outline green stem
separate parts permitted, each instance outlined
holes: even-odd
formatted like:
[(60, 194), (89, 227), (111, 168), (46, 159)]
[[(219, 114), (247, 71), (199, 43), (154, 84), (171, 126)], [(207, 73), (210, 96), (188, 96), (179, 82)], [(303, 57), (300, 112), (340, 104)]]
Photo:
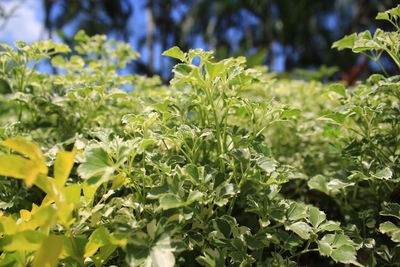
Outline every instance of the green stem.
[[(208, 101), (211, 106), (212, 110), (213, 117), (216, 129), (217, 139), (217, 143), (218, 141), (217, 147), (218, 155), (224, 154), (223, 146), (222, 141), (221, 130), (220, 128), (218, 116), (214, 101), (211, 94), (211, 88), (208, 88), (205, 90)], [(225, 166), (222, 158), (219, 158), (219, 162), (221, 171), (223, 173), (225, 173)]]

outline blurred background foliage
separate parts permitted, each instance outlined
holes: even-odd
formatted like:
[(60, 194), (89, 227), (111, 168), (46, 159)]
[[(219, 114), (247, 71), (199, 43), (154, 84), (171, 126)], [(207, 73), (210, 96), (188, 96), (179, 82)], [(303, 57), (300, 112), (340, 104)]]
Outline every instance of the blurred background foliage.
[[(202, 48), (215, 50), (217, 58), (225, 58), (231, 56), (245, 55), (248, 59), (249, 65), (265, 64), (277, 71), (290, 73), (311, 80), (332, 76), (346, 80), (351, 84), (362, 75), (376, 70), (374, 65), (363, 58), (355, 56), (349, 51), (339, 52), (331, 49), (332, 43), (345, 35), (368, 29), (373, 31), (377, 27), (386, 28), (390, 26), (373, 19), (377, 13), (399, 4), (398, 0), (224, 0), (69, 0), (42, 0), (43, 15), (43, 27), (50, 38), (56, 37), (73, 46), (73, 37), (79, 29), (84, 29), (89, 35), (98, 34), (105, 34), (130, 43), (134, 40), (137, 44), (136, 49), (144, 56), (132, 66), (136, 72), (150, 75), (159, 74), (167, 81), (171, 72), (165, 73), (173, 63), (158, 53), (176, 45), (185, 50), (192, 48)], [(146, 26), (139, 29), (133, 27), (138, 17), (144, 17)], [(389, 71), (396, 71), (384, 57), (382, 62)], [(6, 20), (8, 15), (2, 8), (0, 3), (0, 17)], [(24, 0), (12, 0), (23, 5)]]

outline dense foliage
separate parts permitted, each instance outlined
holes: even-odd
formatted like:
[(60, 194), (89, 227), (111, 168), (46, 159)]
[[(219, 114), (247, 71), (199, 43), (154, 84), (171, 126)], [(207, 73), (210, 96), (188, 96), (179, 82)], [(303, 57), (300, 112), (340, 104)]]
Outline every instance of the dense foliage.
[[(361, 266), (399, 266), (400, 252), (399, 158), (400, 154), (400, 77), (375, 75), (351, 88), (340, 83), (330, 84), (280, 79), (262, 67), (246, 68), (245, 57), (231, 58), (216, 62), (211, 52), (195, 49), (184, 53), (176, 46), (163, 53), (180, 61), (173, 69), (174, 77), (169, 86), (162, 85), (157, 77), (149, 78), (133, 75), (122, 75), (120, 70), (139, 56), (128, 44), (105, 40), (105, 36), (88, 36), (82, 31), (75, 38), (74, 49), (49, 41), (28, 44), (18, 41), (15, 48), (5, 45), (0, 53), (0, 175), (0, 266), (175, 266), (322, 266), (350, 264)], [(400, 56), (400, 6), (377, 16), (395, 25), (394, 32), (376, 31), (373, 36), (368, 32), (347, 36), (333, 45), (340, 49), (348, 48), (377, 60), (385, 52), (398, 64)], [(44, 59), (50, 59), (56, 74), (41, 73), (34, 68)]]

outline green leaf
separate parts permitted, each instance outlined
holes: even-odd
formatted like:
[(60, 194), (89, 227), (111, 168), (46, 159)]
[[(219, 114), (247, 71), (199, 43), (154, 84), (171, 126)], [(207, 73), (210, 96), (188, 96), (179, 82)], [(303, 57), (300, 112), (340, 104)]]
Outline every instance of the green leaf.
[(120, 236), (119, 237), (112, 233), (110, 234), (108, 230), (108, 229), (103, 226), (100, 226), (92, 233), (88, 241), (85, 246), (85, 251), (84, 256), (86, 257), (90, 257), (95, 254), (98, 250), (99, 248), (110, 245), (125, 246), (126, 244), (126, 240), (124, 237)]
[(156, 220), (154, 219), (149, 223), (148, 223), (146, 227), (148, 235), (149, 235), (151, 239), (155, 239), (156, 232), (157, 228)]
[(84, 257), (89, 257), (95, 254), (100, 247), (110, 244), (110, 236), (109, 231), (103, 226), (101, 226), (95, 230), (91, 235), (88, 242), (85, 247), (85, 252)]
[(397, 21), (400, 16), (400, 5), (398, 5), (398, 6), (391, 9), (387, 10), (383, 12), (379, 12), (376, 17), (377, 20), (381, 20), (394, 21), (398, 22)]
[(322, 222), (323, 222), (326, 220), (326, 216), (324, 212), (320, 211), (318, 208), (314, 207), (309, 207), (308, 212), (310, 221), (314, 228), (318, 228)]
[(332, 84), (329, 86), (329, 90), (334, 92), (344, 97), (346, 97), (346, 90), (344, 85), (339, 83), (334, 83), (336, 84)]
[(179, 197), (175, 196), (177, 195), (170, 194), (169, 194), (162, 196), (160, 199), (160, 207), (165, 210), (173, 208), (181, 207), (183, 204)]
[(197, 166), (196, 166), (192, 164), (188, 164), (190, 165), (186, 165), (185, 168), (186, 171), (190, 176), (191, 177), (197, 182), (199, 182), (200, 175)]
[(337, 48), (339, 51), (345, 49), (351, 49), (354, 45), (356, 38), (357, 35), (355, 33), (347, 36), (346, 36), (339, 40), (333, 43), (332, 48)]
[(173, 71), (175, 75), (177, 78), (182, 77), (190, 76), (190, 75), (194, 68), (192, 65), (186, 64), (177, 64), (173, 69)]
[(339, 223), (332, 221), (327, 221), (323, 223), (319, 226), (319, 230), (328, 231), (338, 231), (342, 230)]
[(265, 247), (264, 243), (259, 240), (258, 239), (254, 237), (249, 235), (246, 235), (244, 236), (246, 244), (249, 248), (253, 250), (260, 249), (264, 248)]
[[(107, 261), (107, 260), (118, 247), (117, 245), (105, 245), (99, 249), (99, 253), (91, 257), (96, 266), (97, 267), (99, 267), (104, 266)], [(111, 266), (113, 266), (112, 264)]]
[(151, 248), (150, 253), (150, 255), (146, 260), (144, 264), (145, 266), (164, 267), (173, 267), (175, 264), (175, 258), (173, 254), (174, 249), (171, 245), (171, 240), (169, 236), (165, 234), (163, 234), (158, 240), (155, 245)]
[(214, 249), (208, 248), (203, 252), (203, 256), (200, 256), (196, 258), (196, 261), (202, 265), (203, 266), (216, 267), (225, 265), (225, 260), (226, 258), (222, 252), (217, 249)]
[(390, 168), (386, 167), (387, 168), (384, 168), (378, 171), (374, 174), (373, 173), (373, 177), (378, 178), (376, 179), (386, 180), (391, 179), (393, 174), (392, 170)]
[(389, 14), (386, 12), (379, 12), (375, 18), (375, 19), (380, 20), (385, 20), (390, 21)]
[(225, 238), (229, 238), (231, 233), (231, 227), (228, 221), (223, 219), (215, 219), (213, 220), (212, 221), (212, 225), (213, 229), (223, 234)]
[(141, 236), (136, 236), (135, 239), (128, 243), (126, 248), (127, 252), (127, 261), (129, 264), (129, 266), (135, 266), (143, 264), (143, 266), (162, 267), (173, 267), (175, 264), (175, 258), (173, 254), (175, 250), (172, 246), (170, 237), (166, 234), (162, 234), (154, 244), (150, 243), (151, 241), (147, 239), (147, 237), (142, 234), (138, 234)]
[(59, 55), (56, 56), (51, 59), (51, 63), (54, 67), (59, 68), (65, 68), (66, 61), (64, 57)]
[(374, 49), (378, 50), (383, 48), (376, 40), (372, 39), (371, 33), (369, 31), (365, 31), (365, 32), (359, 34), (358, 37), (355, 42), (352, 50), (353, 52), (358, 53), (368, 50), (374, 50)]
[(322, 192), (328, 195), (329, 194), (326, 177), (325, 177), (321, 175), (317, 175), (313, 177), (307, 182), (307, 184), (310, 189), (314, 189)]
[(303, 239), (309, 239), (310, 237), (311, 228), (307, 223), (303, 222), (297, 222), (287, 226), (287, 229), (293, 231)]
[(400, 241), (400, 228), (391, 222), (387, 221), (388, 222), (381, 223), (379, 227), (379, 230), (383, 233), (385, 233), (389, 235), (393, 241), (399, 243)]
[(332, 234), (328, 234), (324, 236), (321, 240), (321, 241), (328, 242), (332, 247), (337, 248), (341, 246), (346, 245), (354, 246), (355, 244), (347, 235), (340, 233), (336, 233)]
[(334, 112), (329, 114), (328, 114), (322, 117), (322, 119), (328, 119), (338, 124), (343, 124), (345, 120), (346, 117), (347, 116), (338, 112)]
[(380, 213), (380, 215), (387, 216), (395, 217), (398, 219), (400, 219), (400, 205), (396, 203), (385, 203), (384, 206), (383, 210)]
[(332, 251), (331, 256), (336, 262), (346, 263), (350, 263), (356, 260), (356, 252), (355, 248), (349, 245), (344, 245)]
[(300, 116), (301, 114), (301, 110), (299, 109), (290, 109), (286, 110), (282, 111), (282, 112), (279, 117), (281, 119), (287, 118), (295, 116)]
[(258, 158), (256, 163), (257, 163), (258, 166), (268, 173), (270, 173), (274, 171), (278, 164), (277, 163), (274, 159), (262, 156), (263, 157)]
[[(87, 179), (98, 176), (101, 178), (94, 180), (95, 184), (101, 183), (110, 180), (111, 176), (114, 171), (113, 163), (104, 149), (100, 147), (95, 147), (86, 152), (86, 161), (81, 164), (77, 169), (78, 173), (83, 179)], [(91, 180), (90, 183), (94, 183)]]
[(169, 190), (169, 188), (167, 184), (165, 184), (161, 186), (154, 187), (150, 190), (147, 196), (147, 198), (152, 199), (157, 199), (165, 195), (170, 193)]
[(51, 235), (45, 238), (39, 250), (36, 252), (35, 257), (33, 263), (33, 267), (50, 267), (57, 266), (58, 259), (62, 251), (64, 241), (62, 237), (60, 236), (55, 235)]
[(318, 244), (319, 252), (321, 255), (326, 256), (330, 256), (332, 252), (333, 249), (332, 248), (329, 243), (321, 241), (318, 241), (317, 244)]
[(171, 48), (162, 53), (162, 55), (167, 56), (178, 59), (183, 62), (185, 62), (186, 55), (185, 54), (179, 47), (175, 46)]
[(201, 199), (202, 199), (203, 195), (204, 194), (198, 191), (191, 191), (188, 196), (187, 200), (186, 200), (185, 204), (188, 205), (192, 203)]
[(130, 265), (131, 266), (136, 266), (142, 264), (148, 257), (150, 253), (151, 246), (151, 242), (153, 242), (148, 238), (150, 237), (143, 232), (138, 232), (133, 235), (128, 242), (126, 249), (126, 260)]
[(207, 72), (209, 76), (209, 79), (212, 80), (216, 77), (217, 77), (221, 76), (224, 71), (226, 70), (225, 61), (221, 61), (217, 63), (212, 63), (208, 61), (205, 62), (205, 67)]
[(306, 206), (295, 202), (291, 204), (287, 211), (287, 216), (288, 220), (292, 221), (296, 221), (307, 217), (308, 215)]
[(327, 187), (329, 192), (334, 195), (340, 192), (340, 190), (344, 189), (347, 187), (352, 186), (356, 183), (352, 183), (344, 182), (338, 179), (332, 179), (327, 183)]

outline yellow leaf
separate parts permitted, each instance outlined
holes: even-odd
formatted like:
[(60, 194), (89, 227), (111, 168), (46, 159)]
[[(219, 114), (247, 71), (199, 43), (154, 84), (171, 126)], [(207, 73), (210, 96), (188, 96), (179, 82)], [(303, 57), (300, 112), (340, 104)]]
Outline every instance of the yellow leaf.
[(31, 212), (27, 211), (29, 210), (21, 209), (20, 212), (20, 216), (23, 221), (28, 221), (31, 217)]
[(57, 209), (57, 214), (59, 221), (59, 223), (68, 228), (69, 229), (71, 224), (75, 221), (75, 218), (73, 218), (72, 213), (74, 209), (74, 205), (70, 203), (60, 203), (60, 206), (58, 210)]
[(21, 179), (24, 179), (27, 186), (32, 186), (32, 185), (40, 174), (44, 174), (47, 175), (48, 169), (46, 165), (45, 159), (39, 147), (35, 144), (31, 142), (25, 140), (21, 138), (12, 138), (4, 141), (0, 143), (0, 145), (13, 149), (18, 152), (29, 157), (30, 160), (20, 156), (16, 155), (4, 155), (0, 157), (0, 175), (8, 176)]
[(42, 233), (37, 231), (30, 230), (26, 230), (28, 231), (22, 231), (14, 233), (16, 234), (5, 236), (2, 241), (5, 245), (2, 248), (3, 250), (8, 251), (34, 251), (38, 249), (39, 249), (40, 245), (45, 237), (46, 236)]
[(42, 232), (46, 232), (47, 231), (52, 227), (54, 226), (57, 221), (57, 217), (56, 210), (53, 206), (40, 206), (37, 210), (33, 211), (30, 212), (30, 217), (28, 221), (23, 220), (22, 216), (18, 225), (18, 231), (31, 230), (37, 230), (39, 227)]
[(110, 240), (110, 234), (108, 230), (108, 229), (103, 226), (97, 228), (91, 235), (88, 242), (85, 247), (85, 252), (84, 256), (86, 257), (90, 257), (96, 253), (99, 248), (106, 245), (111, 244)]
[(62, 251), (63, 245), (63, 239), (61, 236), (53, 235), (49, 235), (43, 242), (39, 250), (36, 252), (35, 257), (33, 263), (33, 267), (53, 267), (57, 266), (58, 260), (59, 257)]
[(44, 159), (41, 151), (39, 147), (34, 143), (28, 141), (22, 138), (11, 138), (4, 141), (0, 142), (0, 145), (8, 147), (18, 152), (27, 156), (31, 159), (35, 161), (39, 161)]
[(41, 173), (37, 166), (32, 167), (26, 169), (26, 175), (24, 179), (25, 182), (28, 187), (32, 186), (35, 182), (37, 178)]
[(11, 235), (16, 233), (18, 228), (16, 222), (13, 218), (6, 216), (2, 216), (0, 219), (0, 232), (3, 236), (3, 234), (7, 235)]
[(55, 160), (54, 171), (54, 176), (56, 180), (56, 183), (59, 188), (63, 187), (69, 176), (69, 175), (74, 163), (75, 153), (76, 155), (76, 150), (75, 148), (72, 152), (62, 151), (58, 152)]
[(93, 185), (93, 186), (86, 183), (83, 183), (82, 186), (83, 193), (85, 198), (90, 201), (92, 201), (94, 197), (96, 191), (100, 185), (101, 184), (95, 185)]
[(66, 200), (69, 203), (78, 204), (80, 203), (81, 191), (81, 185), (79, 184), (75, 184), (64, 188), (64, 192)]
[(48, 194), (47, 194), (42, 201), (41, 205), (45, 206), (50, 204), (54, 203), (54, 199)]
[(35, 203), (32, 203), (32, 207), (31, 212), (32, 214), (37, 213), (35, 212), (39, 209), (39, 205), (38, 207)]
[(111, 189), (113, 189), (114, 190), (123, 185), (129, 183), (129, 178), (128, 180), (125, 173), (119, 173), (117, 176), (116, 175), (112, 181), (112, 184)]
[(0, 156), (0, 175), (4, 176), (8, 176), (16, 178), (23, 179), (27, 176), (27, 168), (29, 171), (29, 168), (34, 168), (34, 166), (31, 161), (20, 156), (16, 155), (4, 155)]

